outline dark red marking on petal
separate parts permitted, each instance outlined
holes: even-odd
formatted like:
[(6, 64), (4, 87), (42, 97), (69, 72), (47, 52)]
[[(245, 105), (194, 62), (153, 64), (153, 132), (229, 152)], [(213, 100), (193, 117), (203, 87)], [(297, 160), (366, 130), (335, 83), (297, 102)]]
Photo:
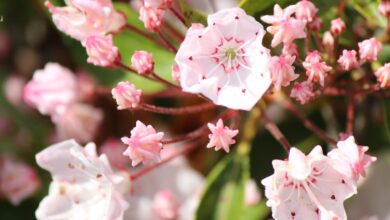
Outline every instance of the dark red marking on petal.
[(336, 198), (335, 195), (331, 195), (330, 199), (331, 198), (333, 200), (337, 199)]
[(228, 37), (230, 38), (226, 37), (225, 36), (225, 40), (229, 42), (234, 38), (232, 37)]
[(239, 18), (239, 16), (235, 16), (235, 19), (238, 20)]
[(188, 58), (191, 62), (193, 59), (193, 57), (191, 56)]

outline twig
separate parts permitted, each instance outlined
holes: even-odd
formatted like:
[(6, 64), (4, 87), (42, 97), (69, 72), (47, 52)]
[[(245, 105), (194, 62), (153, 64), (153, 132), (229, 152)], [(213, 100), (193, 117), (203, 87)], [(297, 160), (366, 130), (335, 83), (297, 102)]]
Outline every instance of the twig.
[(274, 122), (272, 122), (266, 114), (267, 113), (263, 112), (263, 119), (265, 123), (265, 127), (271, 134), (283, 147), (286, 151), (288, 153), (291, 147), (291, 146), (283, 134)]
[(157, 33), (160, 37), (162, 41), (163, 41), (165, 45), (171, 52), (176, 53), (177, 53), (177, 50), (173, 44), (172, 45), (168, 39), (166, 39), (166, 37), (159, 31), (157, 31)]
[(215, 104), (211, 103), (204, 103), (197, 105), (184, 107), (176, 108), (170, 108), (155, 106), (150, 104), (144, 103), (142, 103), (139, 107), (139, 109), (152, 112), (157, 113), (172, 115), (177, 115), (194, 114), (209, 110), (210, 109), (218, 107)]
[(348, 101), (347, 112), (347, 118), (346, 129), (346, 133), (350, 135), (353, 133), (353, 124), (355, 113), (355, 107), (354, 100), (355, 100), (354, 96), (350, 96)]

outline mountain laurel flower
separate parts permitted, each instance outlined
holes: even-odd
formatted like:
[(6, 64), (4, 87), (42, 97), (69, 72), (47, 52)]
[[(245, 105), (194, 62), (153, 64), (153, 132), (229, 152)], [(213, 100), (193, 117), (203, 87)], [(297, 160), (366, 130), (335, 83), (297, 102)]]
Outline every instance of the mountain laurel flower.
[(331, 33), (335, 36), (342, 35), (340, 34), (344, 32), (346, 27), (344, 21), (340, 18), (336, 18), (338, 19), (333, 19), (331, 22)]
[(53, 21), (59, 30), (75, 39), (81, 41), (90, 36), (102, 35), (113, 32), (118, 32), (125, 25), (126, 21), (125, 16), (121, 13), (116, 11), (114, 8), (111, 0), (89, 1), (91, 0), (71, 0), (66, 2), (65, 0), (66, 6), (62, 7), (55, 7), (50, 1), (46, 1), (45, 5), (49, 10), (52, 15)]
[(295, 60), (295, 56), (288, 56), (282, 55), (280, 56), (275, 56), (271, 58), (270, 67), (271, 72), (271, 76), (275, 89), (278, 90), (283, 86), (285, 87), (290, 85), (290, 82), (298, 78), (300, 76), (294, 72), (295, 66), (294, 68), (293, 64)]
[(377, 80), (380, 84), (380, 87), (384, 88), (385, 87), (389, 87), (390, 85), (390, 63), (386, 63), (385, 65), (381, 67), (375, 72), (375, 77), (376, 75)]
[(360, 176), (365, 177), (366, 175), (366, 169), (370, 166), (372, 162), (376, 161), (376, 158), (366, 154), (369, 148), (366, 146), (359, 146), (357, 145), (353, 136), (349, 136), (346, 140), (337, 142), (337, 148), (333, 149), (332, 151), (328, 153), (328, 156), (334, 160), (336, 164), (336, 169), (343, 173), (347, 176), (356, 181), (358, 180)]
[(125, 212), (129, 205), (124, 196), (130, 189), (129, 177), (121, 174), (114, 173), (111, 168), (110, 164), (105, 155), (98, 156), (96, 152), (96, 147), (92, 142), (84, 148), (71, 139), (48, 147), (43, 150), (36, 155), (36, 160), (39, 166), (50, 172), (53, 180), (49, 187), (49, 193), (40, 203), (38, 208), (35, 213), (38, 220), (49, 219), (91, 219), (114, 220), (122, 220)]
[(304, 104), (310, 100), (315, 96), (315, 93), (313, 91), (312, 83), (308, 82), (309, 81), (305, 81), (300, 83), (299, 82), (295, 82), (290, 94), (290, 96), (294, 98), (298, 101), (303, 105)]
[(282, 54), (284, 55), (293, 56), (297, 57), (299, 54), (297, 45), (293, 43), (288, 43), (290, 44), (285, 44), (283, 45)]
[(215, 104), (224, 106), (233, 109), (250, 110), (254, 106), (267, 90), (271, 83), (269, 68), (270, 55), (269, 50), (262, 46), (262, 40), (265, 32), (261, 24), (256, 21), (253, 17), (249, 16), (240, 8), (231, 8), (218, 11), (216, 14), (209, 15), (207, 20), (208, 26), (204, 27), (199, 24), (192, 25), (187, 32), (184, 40), (181, 45), (175, 58), (180, 70), (180, 84), (184, 91), (192, 93), (200, 93), (212, 100)]
[(143, 22), (146, 29), (152, 32), (157, 32), (162, 24), (163, 19), (165, 11), (161, 9), (155, 7), (149, 6), (142, 6), (139, 11), (140, 17), (139, 15), (139, 19)]
[(208, 127), (212, 133), (208, 135), (210, 140), (206, 147), (209, 148), (215, 147), (215, 151), (217, 151), (221, 149), (224, 149), (228, 154), (230, 150), (230, 145), (234, 144), (235, 142), (234, 137), (238, 134), (238, 130), (233, 130), (226, 126), (224, 126), (222, 119), (219, 119), (215, 125), (211, 123), (208, 123)]
[(289, 6), (283, 10), (277, 3), (274, 7), (274, 15), (270, 15), (262, 16), (261, 20), (273, 26), (267, 27), (267, 31), (273, 35), (274, 35), (271, 44), (272, 47), (276, 47), (279, 43), (292, 43), (295, 39), (304, 38), (306, 37), (305, 29), (306, 23), (305, 21), (299, 20), (291, 17), (292, 14), (296, 12), (296, 5)]
[(317, 50), (312, 51), (308, 52), (306, 57), (304, 63), (308, 64), (312, 63), (321, 62), (322, 60), (322, 58), (320, 54)]
[(144, 0), (144, 4), (145, 6), (149, 6), (165, 10), (171, 8), (173, 3), (173, 0)]
[(176, 81), (180, 81), (180, 69), (178, 65), (176, 64), (172, 66), (171, 69), (171, 73), (172, 79)]
[(302, 220), (305, 219), (331, 219), (346, 220), (347, 218), (343, 204), (344, 200), (356, 193), (356, 186), (355, 182), (337, 170), (331, 159), (324, 155), (320, 146), (316, 146), (307, 156), (299, 150), (295, 148), (290, 149), (288, 160), (273, 160), (272, 164), (274, 169), (274, 174), (262, 180), (262, 183), (265, 187), (265, 195), (268, 199), (266, 205), (272, 208), (272, 215), (275, 220), (288, 219)]
[(339, 57), (338, 62), (342, 69), (345, 70), (350, 70), (355, 68), (359, 66), (359, 63), (357, 59), (357, 52), (354, 50), (343, 50), (343, 52), (341, 56)]
[(379, 11), (383, 16), (390, 17), (390, 1), (386, 0), (382, 0), (380, 4), (379, 5), (378, 9)]
[(141, 101), (141, 99), (142, 91), (136, 88), (135, 85), (126, 81), (123, 81), (118, 83), (116, 87), (112, 89), (112, 95), (114, 99), (115, 99), (118, 106), (117, 108), (118, 110), (129, 109), (134, 109), (138, 107)]
[(131, 59), (131, 66), (140, 74), (147, 74), (153, 71), (154, 65), (153, 59), (153, 55), (150, 53), (146, 51), (135, 51)]
[(318, 10), (312, 2), (308, 0), (300, 0), (296, 5), (296, 9), (295, 14), (297, 19), (307, 21), (305, 22), (309, 22), (313, 21), (313, 19), (318, 11)]
[(38, 109), (41, 114), (47, 115), (51, 115), (58, 114), (62, 112), (71, 104), (75, 103), (77, 100), (77, 82), (76, 78), (72, 72), (68, 69), (56, 63), (47, 63), (44, 68), (40, 70), (36, 70), (31, 81), (27, 83), (24, 89), (23, 99), (30, 105)]
[(123, 143), (127, 144), (128, 148), (122, 154), (128, 156), (132, 161), (132, 166), (136, 166), (141, 162), (146, 163), (150, 161), (160, 161), (160, 151), (163, 145), (161, 141), (164, 135), (164, 132), (158, 132), (150, 125), (147, 126), (140, 121), (137, 121), (135, 127), (131, 131), (131, 137), (124, 137), (121, 139)]
[(0, 194), (7, 199), (14, 205), (18, 205), (25, 199), (29, 197), (38, 190), (41, 185), (40, 180), (35, 170), (30, 166), (24, 163), (15, 160), (9, 156), (2, 156), (0, 159)]
[(156, 214), (161, 218), (159, 219), (167, 220), (176, 219), (179, 213), (179, 209), (180, 205), (177, 199), (173, 193), (169, 189), (165, 189), (158, 192), (155, 196), (153, 202), (153, 209)]
[(119, 52), (118, 48), (114, 45), (112, 35), (98, 35), (94, 36), (91, 36), (86, 38), (82, 43), (83, 45), (86, 49), (88, 57), (87, 62), (95, 65), (98, 66), (106, 67), (113, 66), (116, 61), (119, 60)]
[(375, 38), (371, 38), (369, 39), (368, 39), (358, 43), (360, 59), (370, 61), (376, 61), (378, 56), (382, 52), (383, 48), (383, 47), (380, 41), (379, 41)]
[(309, 53), (309, 54), (303, 63), (303, 67), (305, 68), (307, 77), (309, 82), (319, 82), (319, 84), (323, 87), (325, 83), (325, 77), (326, 77), (328, 73), (332, 68), (329, 66), (324, 62), (322, 62), (322, 59), (320, 55), (316, 51)]
[(334, 46), (334, 38), (332, 34), (328, 31), (327, 31), (323, 34), (322, 43), (323, 45), (326, 50), (333, 50)]

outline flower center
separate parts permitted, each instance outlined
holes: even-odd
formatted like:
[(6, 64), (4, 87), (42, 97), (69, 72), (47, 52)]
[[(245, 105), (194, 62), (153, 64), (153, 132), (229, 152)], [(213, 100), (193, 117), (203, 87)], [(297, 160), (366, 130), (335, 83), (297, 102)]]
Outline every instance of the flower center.
[(231, 60), (235, 59), (237, 55), (235, 49), (231, 48), (227, 49), (225, 52), (225, 56), (230, 60)]

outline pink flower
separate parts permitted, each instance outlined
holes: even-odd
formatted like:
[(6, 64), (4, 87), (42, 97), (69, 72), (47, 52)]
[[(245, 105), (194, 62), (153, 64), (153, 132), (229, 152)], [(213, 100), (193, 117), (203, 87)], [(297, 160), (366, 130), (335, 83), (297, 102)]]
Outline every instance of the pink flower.
[(39, 166), (50, 172), (53, 180), (49, 188), (49, 193), (41, 202), (36, 212), (36, 219), (99, 219), (122, 220), (125, 211), (129, 205), (123, 195), (129, 191), (129, 178), (113, 172), (106, 156), (101, 154), (98, 158), (96, 151), (96, 146), (91, 143), (84, 148), (71, 139), (48, 147), (36, 155), (36, 160)]
[(215, 147), (216, 152), (222, 148), (228, 153), (229, 153), (230, 149), (230, 145), (234, 144), (235, 142), (234, 137), (238, 134), (238, 130), (233, 130), (226, 126), (224, 126), (222, 119), (219, 119), (216, 125), (212, 124), (213, 123), (208, 123), (208, 126), (211, 132), (212, 133), (208, 135), (210, 140), (206, 147), (209, 148)]
[(298, 78), (300, 76), (297, 74), (295, 74), (293, 64), (295, 60), (295, 56), (288, 56), (282, 55), (278, 57), (276, 56), (275, 56), (271, 58), (270, 67), (271, 75), (274, 86), (276, 90), (280, 90), (281, 86), (289, 86), (291, 81), (292, 81)]
[(345, 220), (347, 219), (343, 204), (344, 200), (356, 193), (356, 183), (342, 173), (339, 172), (329, 158), (323, 155), (322, 150), (320, 146), (316, 146), (306, 157), (300, 150), (293, 148), (290, 149), (288, 160), (275, 160), (272, 162), (274, 170), (274, 174), (262, 180), (262, 183), (265, 187), (265, 195), (268, 199), (267, 206), (272, 207), (272, 215), (274, 219), (334, 219)]
[(120, 140), (112, 138), (110, 138), (104, 142), (100, 148), (100, 152), (105, 155), (106, 155), (111, 165), (118, 169), (124, 169), (128, 163), (128, 161), (129, 161), (127, 157), (123, 155), (123, 153), (126, 149), (126, 147)]
[(307, 77), (309, 82), (319, 82), (321, 86), (324, 86), (325, 80), (325, 76), (326, 78), (327, 74), (332, 68), (329, 66), (324, 62), (322, 62), (322, 59), (317, 50), (312, 52), (310, 52), (303, 63), (304, 69), (305, 67)]
[(86, 143), (93, 140), (99, 129), (99, 125), (100, 125), (103, 119), (103, 112), (99, 109), (95, 108), (92, 106), (85, 104), (73, 104), (66, 109), (64, 113), (56, 116), (53, 120), (56, 126), (57, 132), (61, 140), (72, 138), (81, 143)]
[(220, 11), (208, 17), (208, 25), (205, 29), (200, 25), (194, 25), (188, 30), (185, 38), (180, 47), (175, 59), (180, 69), (180, 82), (184, 91), (192, 93), (201, 93), (217, 104), (234, 109), (250, 110), (257, 102), (267, 90), (271, 83), (269, 68), (269, 61), (270, 59), (269, 50), (262, 46), (262, 41), (264, 34), (263, 27), (254, 18), (249, 16), (240, 8), (233, 8)]
[(382, 88), (390, 86), (390, 80), (389, 82), (390, 76), (390, 63), (388, 63), (378, 69), (375, 73), (375, 75), (377, 78), (377, 80)]
[(261, 199), (261, 195), (258, 188), (256, 182), (252, 179), (250, 179), (246, 181), (245, 186), (245, 205), (247, 206), (251, 206), (255, 205), (259, 203)]
[(318, 17), (315, 16), (312, 20), (312, 21), (307, 24), (308, 28), (312, 31), (316, 32), (320, 31), (320, 28), (321, 30), (323, 24), (322, 20)]
[(267, 30), (270, 33), (274, 35), (271, 45), (272, 47), (276, 47), (279, 43), (292, 43), (296, 39), (301, 38), (305, 38), (306, 34), (304, 30), (307, 22), (290, 17), (296, 10), (296, 5), (289, 6), (283, 10), (277, 3), (274, 7), (274, 15), (272, 16), (266, 15), (268, 16), (262, 16), (260, 19), (267, 23), (272, 24), (272, 26), (268, 27)]
[(359, 63), (357, 59), (357, 52), (354, 50), (343, 50), (343, 52), (341, 56), (339, 57), (338, 62), (342, 69), (345, 70), (350, 70), (355, 68), (359, 66)]
[(150, 6), (161, 9), (168, 9), (172, 7), (173, 1), (174, 0), (144, 0), (144, 5), (146, 6)]
[(116, 101), (118, 106), (118, 110), (129, 109), (134, 109), (138, 107), (141, 101), (141, 99), (142, 91), (136, 88), (135, 85), (130, 83), (126, 81), (123, 81), (118, 83), (116, 87), (112, 89), (112, 93), (113, 97)]
[(343, 173), (350, 178), (356, 181), (358, 180), (360, 176), (365, 177), (366, 175), (366, 169), (370, 166), (372, 162), (376, 161), (376, 158), (364, 153), (370, 149), (366, 146), (358, 146), (355, 142), (354, 136), (350, 136), (350, 137), (343, 141), (339, 141), (337, 144), (337, 148), (328, 153), (328, 156), (334, 160), (337, 165), (335, 166), (339, 171)]
[(8, 156), (0, 157), (0, 195), (2, 195), (10, 201), (14, 205), (18, 205), (25, 199), (29, 197), (36, 192), (41, 185), (39, 178), (35, 170), (30, 166), (21, 162), (16, 161)]
[(318, 10), (313, 3), (308, 0), (300, 0), (296, 5), (296, 9), (295, 14), (297, 19), (306, 21), (307, 22), (311, 22), (315, 16), (315, 15), (318, 11)]
[(381, 52), (383, 48), (382, 44), (376, 39), (375, 38), (372, 38), (368, 39), (358, 43), (360, 59), (370, 61), (376, 61), (378, 56)]
[(322, 43), (326, 50), (333, 50), (334, 46), (334, 38), (330, 32), (328, 31), (327, 31), (323, 34)]
[(142, 6), (139, 11), (140, 14), (139, 19), (143, 22), (146, 29), (153, 32), (157, 32), (162, 24), (163, 19), (165, 11), (161, 9), (155, 7), (149, 6)]
[(313, 91), (312, 85), (310, 82), (306, 81), (300, 83), (296, 82), (295, 82), (290, 94), (291, 97), (296, 98), (296, 100), (300, 102), (302, 105), (309, 101), (310, 100), (315, 96), (315, 93)]
[(95, 36), (91, 36), (86, 38), (82, 43), (83, 45), (86, 49), (88, 56), (87, 62), (93, 64), (97, 66), (101, 66), (106, 67), (113, 66), (118, 59), (119, 61), (119, 52), (118, 48), (114, 45), (112, 37), (112, 35), (97, 35)]
[(390, 2), (387, 0), (382, 0), (378, 8), (379, 11), (383, 16), (390, 17)]
[(178, 215), (179, 209), (179, 204), (175, 196), (169, 189), (165, 189), (160, 191), (155, 195), (153, 203), (153, 209), (154, 211), (161, 219), (166, 220), (176, 219)]
[(180, 69), (178, 65), (176, 64), (171, 67), (171, 71), (172, 79), (176, 81), (180, 81)]
[(297, 57), (299, 54), (297, 45), (293, 43), (289, 43), (291, 44), (284, 44), (283, 47), (282, 54), (284, 55), (293, 56)]
[(132, 129), (130, 137), (124, 137), (121, 139), (123, 143), (129, 145), (127, 149), (123, 154), (129, 157), (132, 161), (132, 166), (135, 166), (141, 162), (145, 163), (151, 161), (160, 161), (160, 151), (163, 145), (161, 142), (164, 134), (162, 131), (157, 133), (155, 129), (150, 125), (147, 126), (140, 121), (136, 121), (136, 126)]
[(345, 28), (345, 24), (344, 21), (340, 18), (336, 18), (338, 19), (333, 19), (331, 22), (331, 30), (332, 34), (336, 36), (342, 34), (340, 33), (344, 32), (346, 27)]
[(8, 102), (17, 107), (20, 107), (23, 103), (23, 91), (26, 84), (26, 80), (22, 77), (15, 74), (11, 74), (11, 76), (7, 77), (4, 83), (4, 95)]
[(24, 89), (24, 100), (29, 104), (39, 110), (41, 114), (57, 114), (63, 112), (67, 107), (69, 105), (77, 101), (77, 90), (76, 92), (77, 84), (76, 79), (72, 72), (68, 69), (56, 63), (47, 63), (44, 68), (45, 69), (35, 71), (33, 78), (30, 82), (28, 82)]
[(131, 59), (131, 66), (140, 74), (147, 74), (153, 71), (154, 65), (153, 58), (152, 54), (147, 52), (148, 51), (135, 51)]
[(112, 32), (119, 31), (126, 23), (124, 15), (116, 11), (113, 6), (111, 0), (69, 0), (65, 1), (66, 5), (65, 7), (56, 7), (48, 0), (44, 3), (52, 14), (53, 21), (59, 30), (76, 39), (81, 41), (90, 36), (97, 35), (103, 35)]

